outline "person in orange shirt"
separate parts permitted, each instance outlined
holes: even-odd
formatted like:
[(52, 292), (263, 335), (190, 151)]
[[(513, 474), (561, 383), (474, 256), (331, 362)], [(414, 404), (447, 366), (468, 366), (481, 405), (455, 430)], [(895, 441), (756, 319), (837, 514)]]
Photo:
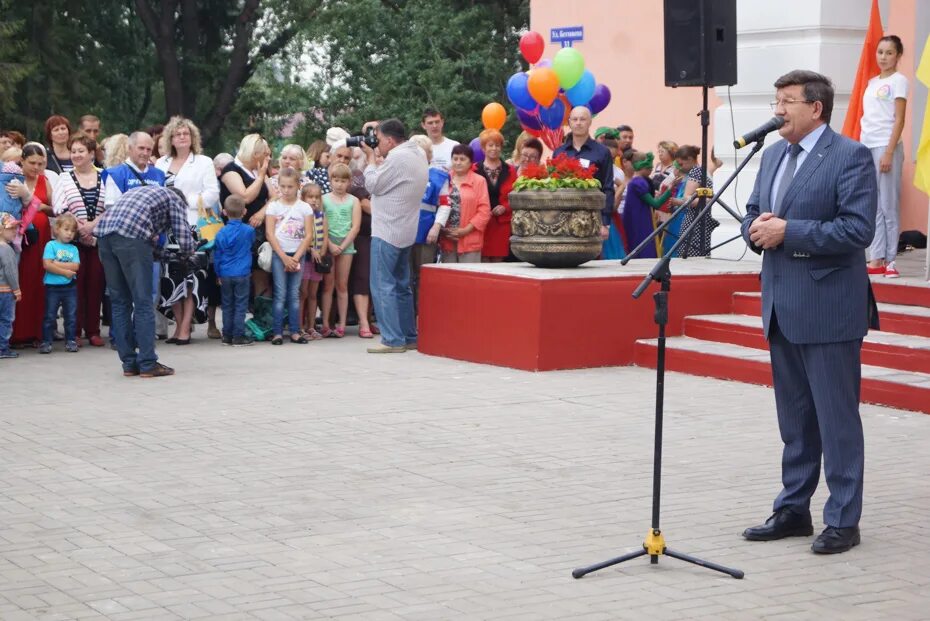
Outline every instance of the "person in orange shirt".
[(450, 202), (451, 212), (446, 225), (442, 230), (441, 243), (441, 262), (446, 263), (480, 263), (484, 232), (491, 215), (490, 203), (486, 179), (472, 170), (474, 154), (470, 146), (457, 144), (452, 150), (452, 173), (450, 181)]

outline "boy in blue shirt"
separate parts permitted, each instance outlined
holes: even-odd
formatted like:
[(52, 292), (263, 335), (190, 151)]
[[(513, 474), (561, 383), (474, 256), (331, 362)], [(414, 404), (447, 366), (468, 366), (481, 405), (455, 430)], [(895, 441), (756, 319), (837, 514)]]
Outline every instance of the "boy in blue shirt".
[(79, 351), (76, 339), (77, 292), (76, 279), (80, 264), (78, 247), (71, 243), (78, 231), (78, 222), (72, 214), (64, 213), (56, 218), (53, 232), (54, 238), (46, 244), (43, 255), (43, 264), (46, 271), (43, 280), (45, 288), (45, 317), (43, 327), (43, 337), (39, 349), (39, 354), (49, 354), (52, 350), (52, 340), (57, 321), (59, 307), (61, 306), (65, 329), (66, 351), (73, 353)]
[(252, 247), (255, 237), (254, 227), (241, 222), (246, 210), (245, 201), (237, 195), (229, 195), (224, 202), (224, 212), (228, 219), (227, 224), (217, 233), (214, 243), (214, 267), (221, 286), (222, 304), (222, 341), (224, 345), (245, 346), (252, 344), (252, 339), (245, 336), (245, 317), (248, 305), (252, 267)]

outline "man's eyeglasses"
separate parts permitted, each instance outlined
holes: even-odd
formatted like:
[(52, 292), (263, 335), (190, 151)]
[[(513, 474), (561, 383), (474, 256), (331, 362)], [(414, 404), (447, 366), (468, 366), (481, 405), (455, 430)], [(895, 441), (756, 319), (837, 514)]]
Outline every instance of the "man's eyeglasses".
[(777, 100), (770, 102), (770, 106), (774, 112), (779, 106), (786, 107), (789, 105), (798, 103), (809, 104), (815, 103), (814, 101), (808, 100), (782, 99), (784, 100)]

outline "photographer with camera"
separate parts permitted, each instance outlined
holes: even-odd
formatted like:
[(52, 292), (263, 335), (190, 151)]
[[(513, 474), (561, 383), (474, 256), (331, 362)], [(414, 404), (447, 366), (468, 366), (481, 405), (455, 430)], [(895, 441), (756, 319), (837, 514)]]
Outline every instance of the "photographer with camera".
[[(410, 253), (416, 238), (419, 221), (420, 202), (428, 182), (428, 164), (423, 150), (415, 143), (407, 140), (406, 128), (399, 119), (388, 119), (383, 121), (366, 123), (363, 130), (366, 135), (359, 143), (368, 158), (364, 173), (366, 189), (371, 193), (372, 233), (370, 277), (371, 291), (382, 336), (382, 344), (368, 349), (368, 353), (401, 353), (415, 348), (417, 339), (413, 296), (410, 284)], [(380, 164), (374, 146), (384, 159)]]
[(144, 185), (124, 194), (99, 219), (95, 232), (112, 304), (112, 328), (125, 376), (160, 377), (174, 374), (174, 370), (160, 363), (155, 352), (155, 321), (152, 300), (152, 282), (154, 241), (162, 233), (173, 233), (177, 241), (180, 255), (191, 255), (194, 250), (194, 243), (188, 221), (188, 205), (184, 194), (179, 189), (150, 185)]

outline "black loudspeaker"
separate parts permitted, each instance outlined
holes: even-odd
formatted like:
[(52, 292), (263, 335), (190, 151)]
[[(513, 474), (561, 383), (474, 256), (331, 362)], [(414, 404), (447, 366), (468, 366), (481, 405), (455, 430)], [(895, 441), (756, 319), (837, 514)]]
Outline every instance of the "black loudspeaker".
[(737, 81), (736, 44), (736, 0), (664, 0), (665, 86), (709, 86), (734, 85)]

